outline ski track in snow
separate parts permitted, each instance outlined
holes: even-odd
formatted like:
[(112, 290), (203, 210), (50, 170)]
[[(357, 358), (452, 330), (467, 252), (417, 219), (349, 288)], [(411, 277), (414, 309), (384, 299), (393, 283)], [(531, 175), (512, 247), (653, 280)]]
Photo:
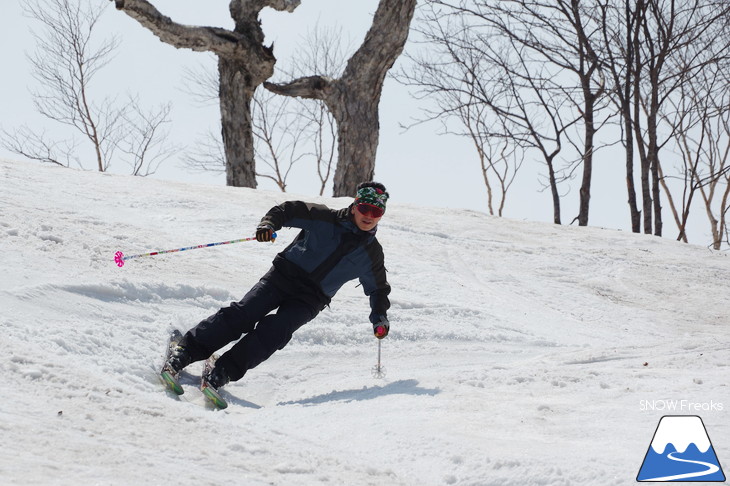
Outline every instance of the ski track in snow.
[[(621, 485), (633, 483), (660, 413), (639, 411), (639, 400), (676, 398), (730, 405), (727, 380), (729, 254), (658, 238), (596, 228), (574, 228), (493, 218), (474, 212), (399, 205), (395, 194), (379, 232), (392, 287), (391, 334), (382, 344), (386, 379), (374, 379), (369, 372), (377, 357), (366, 299), (355, 282), (346, 285), (319, 317), (296, 333), (289, 346), (224, 390), (231, 406), (223, 412), (209, 409), (197, 389), (198, 363), (181, 377), (186, 394), (176, 400), (162, 389), (157, 374), (167, 334), (173, 326), (185, 330), (246, 292), (269, 267), (272, 259), (298, 232), (284, 228), (275, 244), (246, 243), (131, 260), (121, 270), (112, 262), (115, 250), (133, 254), (248, 236), (273, 204), (300, 197), (343, 208), (350, 199), (315, 198), (225, 187), (200, 186), (0, 161), (0, 262), (5, 276), (0, 281), (0, 396), (0, 477), (5, 484), (134, 484), (563, 485)], [(721, 460), (730, 440), (725, 411), (703, 414)]]

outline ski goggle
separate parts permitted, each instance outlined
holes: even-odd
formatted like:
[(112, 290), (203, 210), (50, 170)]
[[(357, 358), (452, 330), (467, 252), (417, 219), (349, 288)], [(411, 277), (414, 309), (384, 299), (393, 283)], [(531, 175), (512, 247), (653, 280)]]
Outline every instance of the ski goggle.
[(367, 216), (369, 215), (374, 218), (379, 218), (383, 216), (384, 210), (378, 207), (365, 203), (360, 203), (356, 205), (356, 208), (362, 215)]

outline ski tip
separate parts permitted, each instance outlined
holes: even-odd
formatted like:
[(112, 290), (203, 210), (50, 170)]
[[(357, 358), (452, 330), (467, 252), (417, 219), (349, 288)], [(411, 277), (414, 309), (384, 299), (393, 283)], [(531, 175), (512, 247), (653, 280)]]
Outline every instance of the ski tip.
[(163, 370), (160, 374), (160, 376), (165, 385), (174, 393), (177, 395), (181, 395), (184, 394), (184, 390), (181, 386), (179, 382), (169, 371)]
[(211, 387), (203, 387), (202, 392), (209, 401), (217, 408), (222, 410), (228, 407), (228, 403)]

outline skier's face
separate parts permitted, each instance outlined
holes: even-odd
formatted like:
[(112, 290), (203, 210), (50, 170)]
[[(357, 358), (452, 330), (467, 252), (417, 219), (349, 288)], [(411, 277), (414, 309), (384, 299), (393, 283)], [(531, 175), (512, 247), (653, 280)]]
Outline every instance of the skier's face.
[(379, 217), (375, 217), (372, 212), (368, 212), (364, 214), (358, 210), (354, 205), (351, 209), (351, 213), (356, 225), (360, 230), (365, 231), (369, 231), (373, 229), (378, 223), (382, 217), (382, 213)]

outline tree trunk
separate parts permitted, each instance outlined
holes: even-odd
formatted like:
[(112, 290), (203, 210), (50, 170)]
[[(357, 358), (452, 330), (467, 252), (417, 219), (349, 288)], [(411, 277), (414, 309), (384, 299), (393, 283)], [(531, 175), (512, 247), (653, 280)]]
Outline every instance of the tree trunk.
[(658, 117), (659, 105), (658, 94), (659, 86), (658, 75), (656, 75), (657, 70), (650, 73), (650, 81), (651, 89), (649, 109), (647, 116), (647, 129), (649, 140), (649, 146), (647, 152), (649, 169), (651, 177), (651, 198), (653, 204), (649, 207), (645, 207), (645, 210), (653, 211), (654, 221), (654, 230), (653, 234), (657, 236), (662, 236), (662, 220), (660, 194), (659, 157), (658, 128)]
[(354, 195), (358, 183), (374, 179), (375, 160), (379, 138), (379, 114), (380, 88), (375, 93), (371, 87), (356, 88), (350, 83), (340, 83), (337, 87), (338, 94), (336, 103), (328, 103), (337, 122), (338, 146), (338, 162), (334, 177), (333, 195), (337, 197)]
[(590, 79), (584, 82), (585, 111), (583, 116), (585, 125), (584, 140), (583, 167), (583, 173), (582, 182), (580, 190), (580, 203), (578, 221), (580, 226), (587, 226), (589, 217), (591, 183), (592, 177), (592, 168), (594, 145), (595, 128), (594, 123), (594, 105), (595, 97), (590, 91)]
[(251, 77), (247, 75), (245, 65), (239, 61), (219, 58), (218, 66), (220, 78), (219, 93), (222, 133), (222, 137), (226, 159), (226, 185), (240, 187), (256, 187), (254, 146), (251, 119), (251, 102), (255, 88), (250, 85)]
[(416, 7), (416, 0), (380, 0), (372, 25), (363, 43), (350, 59), (341, 78), (336, 80), (320, 76), (303, 77), (285, 84), (263, 83), (266, 88), (278, 94), (323, 100), (337, 122), (338, 136), (338, 160), (334, 178), (333, 196), (337, 197), (354, 195), (358, 183), (373, 180), (375, 160), (379, 138), (379, 116), (378, 107), (385, 76), (402, 51), (408, 36), (410, 24)]
[(633, 148), (634, 139), (632, 129), (631, 109), (628, 100), (631, 93), (625, 92), (627, 102), (623, 102), (622, 111), (624, 115), (624, 126), (626, 141), (626, 180), (628, 196), (628, 202), (630, 210), (631, 225), (633, 233), (640, 233), (641, 229), (641, 213), (638, 209), (637, 204), (636, 190), (634, 182), (634, 146)]
[(626, 48), (625, 81), (622, 87), (623, 91), (621, 102), (621, 112), (623, 117), (626, 148), (626, 180), (632, 231), (639, 234), (641, 230), (641, 211), (638, 210), (636, 192), (634, 180), (634, 149), (633, 122), (631, 110), (631, 98), (633, 61), (635, 53), (634, 35), (638, 35), (639, 30), (631, 30), (632, 22), (639, 23), (637, 19), (638, 15), (632, 13), (630, 6), (630, 0), (625, 0), (624, 11), (624, 20), (626, 28)]
[(730, 225), (727, 220), (727, 215), (730, 210), (730, 180), (728, 180), (726, 186), (725, 192), (720, 205), (720, 220), (718, 226), (717, 236), (712, 247), (718, 251), (722, 246), (723, 236), (727, 237), (726, 241), (730, 246), (730, 233), (728, 229)]
[(553, 205), (554, 224), (561, 224), (560, 196), (555, 172), (552, 157), (547, 161), (549, 176), (549, 180)]
[(652, 204), (650, 186), (650, 165), (641, 125), (641, 86), (644, 63), (641, 50), (642, 28), (646, 19), (646, 3), (642, 0), (638, 0), (636, 4), (636, 16), (634, 20), (634, 29), (632, 42), (633, 62), (633, 95), (632, 99), (633, 115), (633, 128), (639, 154), (642, 197), (643, 232), (650, 235), (653, 229), (652, 218)]
[(653, 200), (654, 222), (654, 236), (662, 236), (663, 230), (663, 225), (661, 201), (661, 191), (659, 169), (660, 162), (658, 156), (658, 146), (654, 151), (651, 170), (652, 178), (652, 192)]
[(177, 48), (187, 48), (195, 51), (210, 52), (218, 56), (220, 80), (220, 99), (222, 134), (226, 159), (226, 179), (228, 185), (243, 187), (256, 187), (254, 154), (250, 107), (253, 93), (257, 87), (272, 75), (276, 60), (270, 47), (264, 45), (264, 34), (258, 19), (260, 11), (265, 7), (291, 12), (300, 4), (300, 0), (230, 0), (229, 10), (235, 25), (234, 30), (212, 27), (189, 26), (176, 23), (162, 14), (147, 0), (114, 0), (116, 8), (123, 11), (157, 36), (160, 40)]
[[(646, 234), (651, 234), (653, 229), (652, 218), (652, 203), (650, 187), (650, 163), (643, 137), (641, 125), (641, 103), (640, 76), (634, 75), (634, 91), (633, 104), (634, 120), (633, 125), (639, 153), (640, 163), (640, 172), (642, 197), (643, 232)], [(639, 73), (641, 69), (637, 51), (636, 73)]]
[[(637, 116), (634, 121), (635, 129), (638, 132), (636, 138), (638, 141), (641, 169), (640, 168), (641, 178), (642, 200), (643, 230), (644, 234), (652, 234), (653, 227), (652, 214), (653, 216), (650, 180), (650, 163), (648, 157), (647, 151), (643, 144), (644, 143), (640, 133), (640, 127)], [(635, 115), (639, 114), (635, 108)]]

